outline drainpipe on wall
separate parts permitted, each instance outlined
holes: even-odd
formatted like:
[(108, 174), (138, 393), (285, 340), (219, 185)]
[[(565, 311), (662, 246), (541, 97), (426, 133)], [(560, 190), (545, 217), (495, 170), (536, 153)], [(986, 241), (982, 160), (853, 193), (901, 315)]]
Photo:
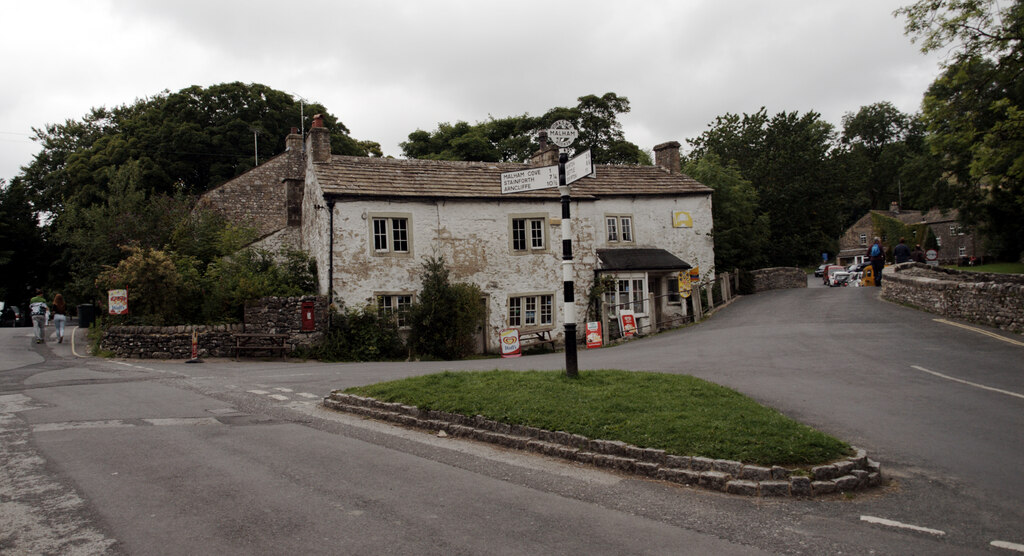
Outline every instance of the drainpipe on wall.
[(335, 203), (334, 199), (327, 202), (329, 213), (329, 238), (328, 261), (328, 298), (329, 306), (333, 304), (334, 293), (333, 288), (333, 255), (334, 233), (333, 219)]

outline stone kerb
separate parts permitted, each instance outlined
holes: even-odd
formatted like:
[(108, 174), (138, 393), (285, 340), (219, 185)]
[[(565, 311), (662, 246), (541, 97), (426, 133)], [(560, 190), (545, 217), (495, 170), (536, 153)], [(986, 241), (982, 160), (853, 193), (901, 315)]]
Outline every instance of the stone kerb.
[(335, 391), (322, 401), (326, 408), (402, 425), (495, 444), (642, 476), (734, 494), (767, 497), (805, 497), (864, 489), (882, 484), (881, 466), (868, 458), (865, 450), (857, 449), (855, 455), (830, 464), (813, 467), (811, 471), (749, 465), (736, 461), (673, 455), (659, 449), (642, 448), (617, 441), (591, 439), (580, 435), (497, 422), (478, 415), (472, 417), (376, 400)]
[(995, 327), (1015, 333), (1024, 333), (1024, 281), (1021, 277), (956, 271), (948, 269), (938, 269), (919, 263), (904, 263), (895, 267), (883, 279), (882, 295), (885, 299), (919, 308), (940, 315)]
[(751, 275), (753, 279), (755, 293), (765, 291), (779, 289), (802, 288), (807, 287), (807, 274), (801, 269), (794, 267), (774, 267), (751, 271)]

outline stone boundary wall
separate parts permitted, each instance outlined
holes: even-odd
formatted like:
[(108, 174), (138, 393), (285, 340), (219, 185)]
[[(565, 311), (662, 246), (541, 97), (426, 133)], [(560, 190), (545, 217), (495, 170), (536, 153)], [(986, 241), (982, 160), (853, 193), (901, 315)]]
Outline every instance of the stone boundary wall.
[(772, 267), (751, 271), (750, 273), (753, 279), (755, 293), (778, 289), (803, 288), (807, 288), (807, 274), (802, 270), (796, 267)]
[(99, 347), (103, 350), (113, 352), (116, 357), (146, 359), (191, 359), (193, 332), (198, 332), (197, 350), (199, 357), (231, 357), (230, 347), (236, 344), (231, 334), (243, 332), (243, 324), (167, 326), (163, 327), (122, 325), (109, 327), (104, 333)]
[(932, 267), (922, 263), (904, 263), (885, 273), (882, 283), (882, 297), (888, 300), (913, 306), (940, 315), (994, 327), (1016, 333), (1024, 333), (1024, 276), (966, 272)]
[[(192, 333), (198, 331), (197, 353), (199, 357), (233, 357), (236, 343), (234, 334), (245, 333), (268, 334), (288, 334), (285, 345), (287, 353), (300, 346), (309, 347), (320, 341), (326, 333), (329, 320), (327, 298), (323, 296), (306, 296), (302, 297), (269, 297), (245, 304), (244, 323), (218, 325), (146, 326), (123, 325), (110, 327), (105, 331), (100, 344), (100, 349), (114, 353), (116, 357), (148, 359), (191, 359)], [(313, 302), (315, 331), (302, 331), (301, 302)], [(270, 339), (260, 343), (250, 340), (249, 345), (272, 345)]]
[(411, 427), (477, 440), (628, 473), (739, 495), (770, 497), (780, 496), (805, 497), (863, 489), (882, 484), (881, 466), (868, 458), (864, 450), (856, 449), (856, 454), (840, 461), (803, 470), (747, 465), (737, 461), (672, 455), (662, 450), (636, 447), (619, 441), (594, 440), (580, 435), (496, 422), (478, 415), (472, 417), (376, 400), (335, 391), (323, 400), (323, 405), (328, 408)]

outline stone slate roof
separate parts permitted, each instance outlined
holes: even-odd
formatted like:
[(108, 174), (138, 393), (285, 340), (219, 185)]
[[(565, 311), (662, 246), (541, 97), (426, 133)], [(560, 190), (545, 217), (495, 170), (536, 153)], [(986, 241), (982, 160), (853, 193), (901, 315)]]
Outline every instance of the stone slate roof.
[[(531, 168), (528, 164), (376, 158), (333, 155), (330, 162), (313, 164), (314, 173), (326, 196), (366, 196), (472, 198), (522, 198), (555, 199), (559, 197), (557, 188), (501, 195), (501, 173)], [(711, 194), (710, 188), (683, 174), (671, 174), (657, 166), (607, 165), (595, 165), (597, 177), (585, 178), (571, 184), (571, 193), (574, 199), (580, 199), (619, 195), (652, 195)]]
[(626, 270), (646, 271), (653, 270), (688, 270), (692, 266), (664, 249), (652, 248), (621, 248), (619, 249), (598, 249), (597, 254), (600, 261), (600, 270), (615, 270), (619, 271)]
[(907, 225), (912, 225), (922, 223), (931, 224), (935, 224), (951, 222), (956, 222), (960, 216), (956, 209), (952, 209), (948, 210), (944, 213), (937, 209), (933, 209), (926, 212), (901, 209), (899, 213), (895, 214), (886, 210), (872, 210), (871, 212), (890, 218), (896, 219)]

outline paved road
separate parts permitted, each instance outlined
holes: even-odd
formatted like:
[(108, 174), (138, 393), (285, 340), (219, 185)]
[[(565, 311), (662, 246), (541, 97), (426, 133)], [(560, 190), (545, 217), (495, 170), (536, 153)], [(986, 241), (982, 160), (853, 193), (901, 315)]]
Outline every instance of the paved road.
[(552, 554), (821, 554), (852, 553), (913, 554), (1018, 553), (1024, 543), (1024, 447), (1024, 347), (1021, 336), (991, 335), (935, 321), (934, 316), (880, 301), (872, 288), (822, 289), (813, 287), (743, 297), (701, 324), (616, 347), (579, 353), (581, 369), (620, 368), (691, 374), (730, 386), (807, 423), (867, 449), (894, 481), (887, 489), (850, 497), (794, 501), (739, 498), (615, 474), (457, 439), (437, 437), (322, 410), (316, 401), (332, 389), (446, 369), (559, 368), (565, 358), (559, 354), (504, 360), (435, 363), (344, 364), (210, 361), (199, 365), (150, 361), (117, 361), (75, 357), (69, 343), (34, 345), (28, 329), (0, 329), (0, 524), (0, 553), (251, 554), (305, 553)]

